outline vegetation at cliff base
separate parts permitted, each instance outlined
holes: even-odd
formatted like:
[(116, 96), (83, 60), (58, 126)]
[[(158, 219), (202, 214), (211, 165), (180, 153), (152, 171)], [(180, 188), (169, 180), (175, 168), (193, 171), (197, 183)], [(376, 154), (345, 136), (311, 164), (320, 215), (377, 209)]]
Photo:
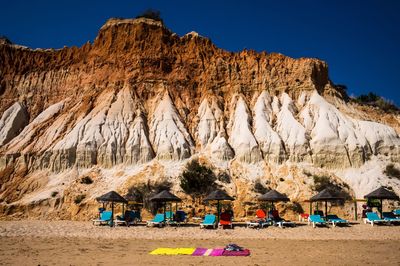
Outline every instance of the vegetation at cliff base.
[(180, 177), (180, 186), (184, 192), (192, 196), (193, 199), (197, 197), (201, 197), (212, 191), (217, 185), (215, 182), (217, 179), (215, 175), (211, 169), (206, 166), (200, 164), (197, 160), (192, 160), (187, 166), (185, 170)]
[(150, 199), (155, 195), (164, 190), (171, 190), (172, 184), (166, 180), (165, 180), (154, 183), (148, 182), (146, 183), (136, 184), (128, 189), (127, 197), (129, 201), (133, 201), (139, 203), (143, 203), (143, 207), (149, 211), (154, 214), (158, 208), (162, 207), (162, 204), (158, 202), (151, 202)]

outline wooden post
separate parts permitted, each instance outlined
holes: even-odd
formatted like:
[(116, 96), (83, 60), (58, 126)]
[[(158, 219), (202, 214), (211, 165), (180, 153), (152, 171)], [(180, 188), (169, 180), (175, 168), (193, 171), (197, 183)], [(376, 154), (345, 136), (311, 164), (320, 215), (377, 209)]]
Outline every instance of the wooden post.
[(114, 221), (114, 203), (112, 200), (112, 215), (110, 223), (110, 227), (112, 227), (114, 222), (113, 219)]
[(358, 213), (357, 206), (358, 208), (357, 204), (357, 200), (355, 199), (354, 198), (354, 203), (355, 207), (354, 205), (355, 209), (355, 218), (356, 222), (358, 218)]

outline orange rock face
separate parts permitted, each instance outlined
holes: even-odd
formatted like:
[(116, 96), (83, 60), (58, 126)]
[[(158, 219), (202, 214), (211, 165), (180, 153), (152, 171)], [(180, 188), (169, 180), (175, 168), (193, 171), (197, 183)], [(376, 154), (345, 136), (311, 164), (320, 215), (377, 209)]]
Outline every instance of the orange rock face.
[[(377, 111), (345, 102), (346, 95), (329, 80), (327, 64), (321, 60), (308, 58), (293, 59), (280, 54), (257, 53), (253, 51), (229, 52), (218, 48), (208, 39), (192, 32), (182, 37), (177, 36), (157, 21), (142, 19), (111, 19), (102, 27), (93, 43), (57, 50), (33, 50), (4, 42), (0, 43), (0, 175), (3, 182), (0, 191), (4, 198), (3, 209), (12, 213), (10, 203), (23, 206), (48, 199), (52, 209), (73, 206), (71, 195), (78, 195), (83, 187), (74, 185), (65, 176), (69, 175), (78, 178), (86, 171), (95, 176), (99, 183), (86, 199), (89, 203), (108, 187), (101, 183), (123, 190), (136, 179), (143, 183), (152, 178), (145, 174), (149, 164), (156, 169), (163, 169), (163, 178), (176, 178), (182, 169), (181, 164), (183, 160), (201, 157), (218, 171), (240, 171), (230, 175), (237, 176), (239, 189), (233, 185), (228, 188), (233, 193), (242, 193), (241, 198), (246, 199), (245, 194), (257, 180), (267, 180), (278, 186), (277, 176), (284, 172), (279, 168), (290, 162), (303, 162), (319, 169), (340, 169), (348, 167), (360, 167), (374, 156), (385, 156), (387, 160), (396, 162), (400, 159), (399, 116), (388, 114), (380, 115)], [(292, 180), (296, 184), (281, 187), (302, 200), (309, 192), (295, 192), (293, 187), (309, 191), (311, 187)], [(124, 175), (126, 179), (120, 182), (100, 179), (114, 174), (119, 178)], [(43, 176), (59, 178), (59, 182), (43, 181)], [(176, 169), (167, 170), (168, 166), (158, 166), (171, 161)], [(251, 164), (264, 164), (257, 169), (251, 173)], [(248, 183), (244, 173), (252, 177)], [(180, 191), (176, 181), (173, 189)], [(58, 193), (54, 200), (49, 194)], [(121, 167), (110, 172), (97, 173)], [(15, 193), (16, 189), (26, 193)], [(125, 170), (133, 167), (138, 170)]]

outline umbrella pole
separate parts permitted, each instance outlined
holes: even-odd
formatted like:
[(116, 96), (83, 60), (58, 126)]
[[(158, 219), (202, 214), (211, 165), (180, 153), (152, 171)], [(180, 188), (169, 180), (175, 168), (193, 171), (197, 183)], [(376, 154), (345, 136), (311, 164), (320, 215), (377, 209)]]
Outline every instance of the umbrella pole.
[(217, 220), (218, 224), (220, 220), (220, 203), (218, 199), (217, 201)]
[(164, 224), (166, 221), (166, 202), (164, 202)]
[(328, 213), (327, 212), (327, 199), (325, 202), (325, 217), (326, 217)]
[(312, 215), (312, 201), (310, 201), (309, 208), (309, 214)]
[(122, 216), (125, 220), (124, 209), (124, 205), (125, 205), (123, 202), (122, 209)]
[(383, 199), (380, 199), (380, 204), (381, 202), (380, 207), (381, 220), (382, 218), (383, 220)]
[(114, 222), (114, 203), (112, 200), (112, 215), (110, 223), (110, 227), (112, 227)]
[(358, 217), (357, 212), (358, 214), (357, 206), (357, 202), (355, 198), (354, 202), (355, 210), (355, 219), (357, 222), (357, 217), (358, 219), (357, 215)]

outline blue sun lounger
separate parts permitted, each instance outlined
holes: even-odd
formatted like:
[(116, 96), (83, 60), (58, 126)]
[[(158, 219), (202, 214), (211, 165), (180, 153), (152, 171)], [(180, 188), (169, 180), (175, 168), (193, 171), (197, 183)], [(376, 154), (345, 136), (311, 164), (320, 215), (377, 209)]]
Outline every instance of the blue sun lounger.
[(326, 216), (328, 223), (332, 224), (333, 228), (334, 227), (339, 224), (348, 225), (349, 222), (346, 220), (340, 218), (336, 215), (331, 215), (333, 214)]
[(395, 209), (394, 211), (393, 209), (393, 214), (396, 216), (400, 216), (400, 209)]
[(389, 212), (383, 212), (383, 217), (385, 221), (392, 222), (400, 222), (400, 217), (395, 217), (397, 216), (393, 214), (395, 213)]
[(317, 227), (315, 226), (318, 225), (322, 225), (326, 226), (327, 225), (326, 221), (322, 219), (320, 215), (310, 215), (309, 218), (309, 224), (312, 224), (313, 228)]
[(141, 215), (139, 211), (126, 211), (125, 214), (127, 226), (134, 225), (138, 224), (142, 219), (141, 220)]
[(102, 211), (104, 212), (100, 213), (100, 217), (101, 218), (92, 220), (93, 224), (94, 225), (99, 224), (97, 225), (107, 224), (111, 221), (112, 213), (111, 211)]
[(366, 215), (367, 216), (365, 220), (365, 223), (370, 223), (372, 227), (375, 223), (376, 224), (387, 222), (388, 221), (384, 221), (386, 220), (380, 218), (376, 212), (367, 212)]
[(203, 222), (200, 224), (200, 228), (206, 228), (211, 226), (212, 227), (215, 229), (216, 227), (216, 216), (212, 214), (209, 214), (205, 215)]
[(159, 213), (152, 219), (154, 220), (148, 221), (147, 222), (147, 226), (152, 226), (150, 227), (157, 226), (161, 227), (163, 226), (165, 222), (164, 215), (163, 213)]

